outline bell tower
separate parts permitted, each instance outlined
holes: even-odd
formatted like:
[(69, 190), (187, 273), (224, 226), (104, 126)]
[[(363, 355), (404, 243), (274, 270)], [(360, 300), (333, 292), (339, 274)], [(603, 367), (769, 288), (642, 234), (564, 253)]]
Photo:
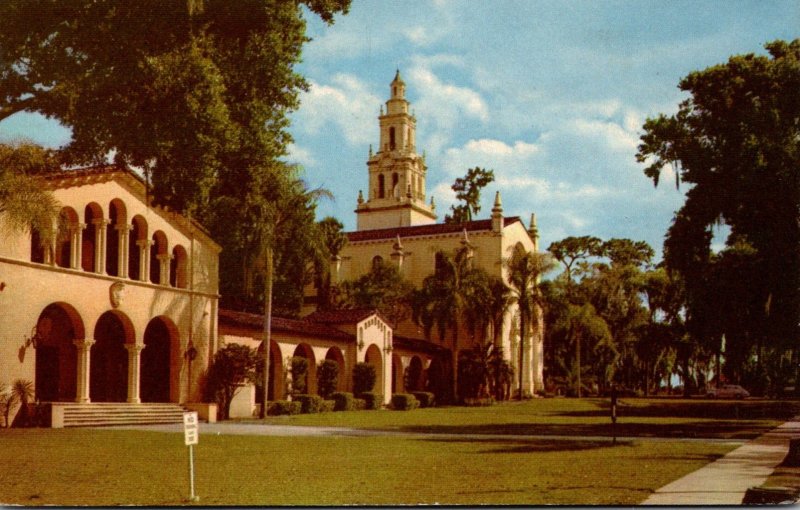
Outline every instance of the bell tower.
[(367, 163), (369, 178), (369, 184), (366, 201), (362, 192), (359, 192), (357, 211), (357, 231), (429, 224), (435, 223), (436, 217), (433, 204), (426, 204), (425, 181), (427, 168), (423, 156), (417, 155), (415, 142), (416, 120), (409, 112), (409, 103), (405, 98), (405, 85), (398, 70), (390, 86), (390, 98), (386, 103), (385, 113), (382, 106), (379, 121), (380, 133), (378, 151), (374, 153), (371, 145)]

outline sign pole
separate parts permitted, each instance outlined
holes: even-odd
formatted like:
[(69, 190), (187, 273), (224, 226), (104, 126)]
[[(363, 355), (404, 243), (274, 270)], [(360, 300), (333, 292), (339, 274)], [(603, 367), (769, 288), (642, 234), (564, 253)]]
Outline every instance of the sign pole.
[(195, 495), (194, 470), (193, 445), (198, 444), (199, 440), (199, 433), (198, 412), (188, 412), (183, 415), (185, 442), (189, 449), (189, 472), (190, 494), (189, 501), (194, 502), (199, 501), (199, 496)]
[(190, 491), (190, 501), (197, 501), (200, 499), (195, 495), (194, 474), (193, 444), (188, 446), (189, 450), (189, 469)]

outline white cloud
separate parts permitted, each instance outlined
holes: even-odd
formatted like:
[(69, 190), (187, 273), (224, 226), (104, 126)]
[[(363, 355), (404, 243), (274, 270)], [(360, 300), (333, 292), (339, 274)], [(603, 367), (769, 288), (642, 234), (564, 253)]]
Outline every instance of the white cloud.
[(409, 80), (421, 98), (417, 101), (416, 108), (425, 112), (425, 118), (433, 121), (439, 129), (451, 127), (464, 117), (487, 121), (489, 117), (488, 107), (480, 94), (470, 88), (457, 86), (443, 81), (429, 69), (420, 65), (412, 67), (409, 73)]
[(291, 143), (287, 148), (288, 152), (287, 160), (293, 163), (297, 163), (306, 167), (318, 164), (317, 163), (310, 150)]
[(567, 128), (573, 130), (576, 134), (595, 139), (612, 150), (634, 154), (638, 145), (639, 140), (635, 133), (626, 130), (620, 125), (614, 122), (583, 119), (575, 119), (567, 124)]

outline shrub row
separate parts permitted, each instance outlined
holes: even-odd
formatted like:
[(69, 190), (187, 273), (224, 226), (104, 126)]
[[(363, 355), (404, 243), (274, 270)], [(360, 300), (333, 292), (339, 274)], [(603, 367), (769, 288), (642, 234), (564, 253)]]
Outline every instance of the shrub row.
[(392, 395), (391, 404), (392, 409), (404, 411), (416, 409), (419, 405), (419, 402), (414, 395), (410, 394), (400, 393)]
[(426, 392), (419, 391), (411, 393), (418, 401), (421, 408), (431, 407), (435, 406), (435, 395), (430, 392)]
[(301, 403), (296, 401), (279, 400), (270, 402), (267, 410), (267, 414), (272, 416), (281, 415), (293, 415), (301, 413)]

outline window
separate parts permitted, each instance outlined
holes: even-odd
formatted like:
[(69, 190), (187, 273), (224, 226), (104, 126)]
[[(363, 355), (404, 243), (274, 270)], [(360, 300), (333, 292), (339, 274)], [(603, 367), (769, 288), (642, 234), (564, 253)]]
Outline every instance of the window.
[(378, 198), (384, 198), (385, 194), (385, 180), (384, 175), (380, 174), (378, 177)]

